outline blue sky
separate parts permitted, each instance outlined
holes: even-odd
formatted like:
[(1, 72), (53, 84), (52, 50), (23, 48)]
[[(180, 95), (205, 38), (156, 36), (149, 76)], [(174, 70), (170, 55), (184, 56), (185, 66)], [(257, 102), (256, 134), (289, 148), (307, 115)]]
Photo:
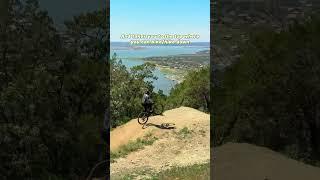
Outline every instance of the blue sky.
[(123, 34), (137, 33), (138, 34), (186, 34), (192, 33), (201, 35), (199, 39), (193, 41), (210, 42), (210, 0), (110, 0), (110, 21), (111, 41), (121, 41), (120, 36)]

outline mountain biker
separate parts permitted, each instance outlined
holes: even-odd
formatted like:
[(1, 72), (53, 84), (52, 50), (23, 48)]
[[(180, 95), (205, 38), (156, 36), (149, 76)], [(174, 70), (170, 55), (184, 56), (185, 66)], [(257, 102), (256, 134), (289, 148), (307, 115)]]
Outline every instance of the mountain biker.
[(142, 104), (144, 108), (144, 112), (150, 112), (152, 111), (152, 107), (153, 103), (152, 99), (151, 99), (149, 90), (147, 90), (144, 94), (142, 98)]

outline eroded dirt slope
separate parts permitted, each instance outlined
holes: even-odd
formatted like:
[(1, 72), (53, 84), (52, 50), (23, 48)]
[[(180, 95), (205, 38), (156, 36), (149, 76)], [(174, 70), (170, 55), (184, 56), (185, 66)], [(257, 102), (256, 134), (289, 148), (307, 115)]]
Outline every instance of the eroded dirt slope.
[[(150, 171), (158, 172), (174, 166), (184, 166), (196, 164), (200, 164), (209, 162), (210, 156), (210, 115), (194, 109), (186, 107), (182, 107), (164, 112), (163, 116), (154, 116), (149, 119), (147, 126), (143, 127), (134, 119), (127, 123), (115, 129), (111, 133), (111, 151), (115, 151), (122, 145), (126, 144), (130, 141), (134, 141), (138, 138), (150, 133), (158, 138), (153, 144), (142, 149), (131, 153), (125, 157), (117, 159), (114, 163), (111, 164), (111, 175), (134, 172), (143, 169), (150, 169)], [(166, 126), (162, 124), (168, 124), (171, 126)]]

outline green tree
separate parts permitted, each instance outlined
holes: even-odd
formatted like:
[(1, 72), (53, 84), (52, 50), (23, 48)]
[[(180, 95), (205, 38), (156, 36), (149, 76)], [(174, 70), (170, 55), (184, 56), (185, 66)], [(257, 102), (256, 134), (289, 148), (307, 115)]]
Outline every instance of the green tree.
[[(142, 94), (148, 89), (152, 92), (153, 88), (152, 81), (157, 78), (153, 76), (153, 72), (155, 69), (155, 65), (148, 63), (142, 64), (144, 65), (135, 66), (130, 69), (128, 69), (123, 65), (121, 60), (117, 59), (116, 53), (114, 54), (110, 61), (111, 63), (111, 70), (110, 68), (111, 76), (111, 96), (111, 127), (115, 127), (122, 124), (127, 122), (127, 121), (137, 117), (143, 108), (141, 104)], [(153, 96), (156, 96), (156, 93), (153, 93)]]
[(320, 21), (316, 18), (303, 24), (295, 24), (286, 30), (279, 33), (268, 31), (264, 31), (254, 34), (248, 44), (244, 47), (241, 59), (226, 69), (215, 73), (216, 81), (213, 88), (213, 99), (214, 101), (212, 109), (214, 122), (214, 143), (217, 145), (230, 141), (254, 143), (260, 145), (269, 147), (273, 149), (284, 153), (294, 158), (303, 160), (310, 163), (314, 163), (320, 160), (320, 140), (319, 127), (320, 117), (318, 112), (320, 103), (320, 88), (319, 84), (320, 67), (318, 46), (320, 42)]
[[(40, 10), (37, 1), (30, 0), (25, 2), (15, 1), (10, 4), (6, 26), (1, 26), (0, 35), (0, 122), (0, 157), (1, 161), (0, 170), (0, 179), (46, 179), (50, 178), (59, 179), (84, 179), (93, 165), (100, 160), (99, 153), (103, 144), (99, 133), (107, 104), (108, 80), (108, 69), (105, 57), (107, 52), (104, 46), (99, 46), (108, 40), (103, 38), (93, 38), (94, 40), (77, 36), (73, 29), (77, 22), (72, 26), (67, 28), (67, 33), (56, 31), (52, 20), (45, 11)], [(91, 17), (102, 18), (102, 12), (95, 12), (85, 14), (75, 18), (81, 22), (81, 28), (91, 32), (95, 30), (102, 33), (104, 27), (91, 22), (91, 20), (84, 20), (87, 16)], [(92, 47), (85, 43), (72, 43), (76, 40), (83, 42), (96, 42), (97, 46)]]
[(191, 71), (186, 75), (185, 80), (181, 83), (177, 85), (171, 90), (170, 95), (167, 99), (167, 108), (171, 109), (176, 107), (185, 106), (186, 106), (198, 109), (205, 111), (209, 111), (210, 99), (210, 74), (209, 67), (205, 67), (200, 69)]

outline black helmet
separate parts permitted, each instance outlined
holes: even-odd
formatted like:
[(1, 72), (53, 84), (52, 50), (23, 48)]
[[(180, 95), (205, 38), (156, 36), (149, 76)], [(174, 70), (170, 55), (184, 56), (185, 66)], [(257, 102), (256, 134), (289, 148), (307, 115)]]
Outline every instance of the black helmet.
[(150, 91), (148, 90), (146, 90), (146, 94), (150, 95)]

